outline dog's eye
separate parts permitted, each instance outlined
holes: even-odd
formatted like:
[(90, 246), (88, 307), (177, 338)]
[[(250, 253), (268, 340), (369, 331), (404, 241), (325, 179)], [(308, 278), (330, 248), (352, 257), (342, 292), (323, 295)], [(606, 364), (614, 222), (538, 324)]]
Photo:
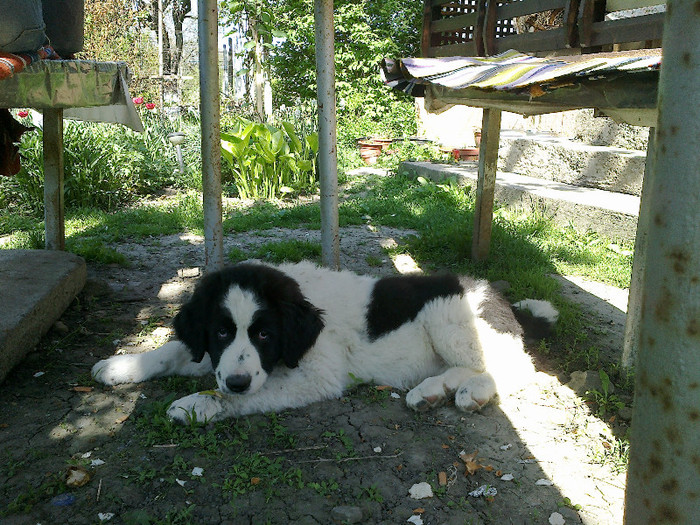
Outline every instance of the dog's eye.
[(217, 334), (216, 334), (218, 339), (223, 340), (229, 337), (229, 333), (230, 334), (228, 330), (224, 328), (220, 328), (217, 332)]
[(261, 330), (258, 334), (258, 339), (261, 341), (265, 341), (269, 338), (269, 334), (267, 331), (263, 330)]

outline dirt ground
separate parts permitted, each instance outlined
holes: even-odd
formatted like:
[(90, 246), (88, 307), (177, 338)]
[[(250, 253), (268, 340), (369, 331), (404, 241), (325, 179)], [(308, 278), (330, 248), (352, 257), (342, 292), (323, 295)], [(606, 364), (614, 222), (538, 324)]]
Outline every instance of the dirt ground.
[[(608, 426), (590, 413), (588, 404), (562, 383), (569, 380), (550, 370), (540, 371), (538, 381), (519, 394), (468, 416), (449, 406), (418, 415), (405, 406), (405, 392), (383, 384), (354, 387), (345, 397), (278, 414), (257, 415), (205, 426), (181, 427), (172, 425), (164, 416), (169, 400), (212, 386), (212, 380), (164, 379), (143, 384), (106, 387), (92, 383), (88, 371), (97, 360), (119, 352), (148, 351), (171, 337), (171, 319), (199, 276), (203, 260), (202, 238), (191, 235), (175, 235), (113, 246), (130, 259), (132, 267), (89, 265), (89, 284), (42, 343), (0, 386), (0, 520), (3, 524), (186, 523), (271, 523), (328, 524), (332, 523), (517, 524), (614, 524), (622, 521), (625, 476), (600, 458), (615, 444)], [(382, 249), (410, 232), (356, 227), (341, 229), (342, 266), (362, 273), (393, 274), (397, 269)], [(318, 240), (319, 232), (276, 229), (256, 235), (227, 235), (225, 250), (235, 246), (244, 250), (275, 239), (303, 238)], [(619, 320), (600, 312), (591, 322), (592, 337), (601, 337), (611, 345), (619, 344)], [(409, 494), (413, 486), (426, 482), (433, 496), (417, 500)], [(83, 486), (66, 487), (68, 476), (89, 478)]]

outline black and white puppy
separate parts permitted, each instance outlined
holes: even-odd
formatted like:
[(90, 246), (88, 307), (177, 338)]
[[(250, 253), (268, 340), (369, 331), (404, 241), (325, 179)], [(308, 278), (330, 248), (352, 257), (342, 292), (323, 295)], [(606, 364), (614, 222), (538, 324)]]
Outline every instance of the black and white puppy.
[[(449, 274), (434, 276), (403, 276), (378, 279), (346, 271), (336, 272), (307, 262), (274, 266), (248, 261), (208, 275), (200, 281), (191, 299), (182, 307), (173, 324), (178, 338), (151, 352), (115, 356), (96, 363), (91, 371), (96, 380), (108, 385), (143, 381), (166, 375), (202, 375), (214, 371), (219, 390), (192, 394), (173, 402), (167, 412), (171, 418), (184, 422), (195, 416), (200, 421), (299, 407), (320, 400), (340, 397), (345, 389), (357, 379), (411, 389), (405, 398), (410, 408), (423, 411), (453, 397), (456, 407), (467, 412), (480, 409), (498, 393), (504, 395), (519, 390), (531, 380), (535, 369), (524, 348), (522, 328), (509, 305), (486, 281)], [(518, 304), (546, 324), (553, 325), (559, 313), (546, 301), (525, 300)]]

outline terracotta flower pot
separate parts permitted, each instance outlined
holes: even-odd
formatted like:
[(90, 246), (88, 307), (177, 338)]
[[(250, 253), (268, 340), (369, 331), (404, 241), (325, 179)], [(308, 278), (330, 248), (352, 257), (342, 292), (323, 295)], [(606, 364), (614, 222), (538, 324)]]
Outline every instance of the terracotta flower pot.
[(376, 163), (378, 158), (382, 151), (383, 147), (381, 143), (373, 141), (359, 141), (358, 144), (360, 150), (360, 154), (364, 162), (369, 165)]
[(456, 161), (457, 160), (478, 160), (479, 152), (479, 148), (474, 148), (468, 147), (470, 148), (456, 148), (451, 151)]

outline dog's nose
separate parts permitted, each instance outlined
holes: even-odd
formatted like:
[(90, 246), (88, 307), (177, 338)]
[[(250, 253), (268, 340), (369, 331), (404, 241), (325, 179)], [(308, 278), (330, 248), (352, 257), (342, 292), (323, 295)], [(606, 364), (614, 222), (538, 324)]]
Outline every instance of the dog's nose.
[(227, 377), (226, 380), (226, 386), (231, 392), (235, 392), (239, 393), (243, 392), (250, 386), (251, 380), (251, 376), (248, 374), (235, 374)]

